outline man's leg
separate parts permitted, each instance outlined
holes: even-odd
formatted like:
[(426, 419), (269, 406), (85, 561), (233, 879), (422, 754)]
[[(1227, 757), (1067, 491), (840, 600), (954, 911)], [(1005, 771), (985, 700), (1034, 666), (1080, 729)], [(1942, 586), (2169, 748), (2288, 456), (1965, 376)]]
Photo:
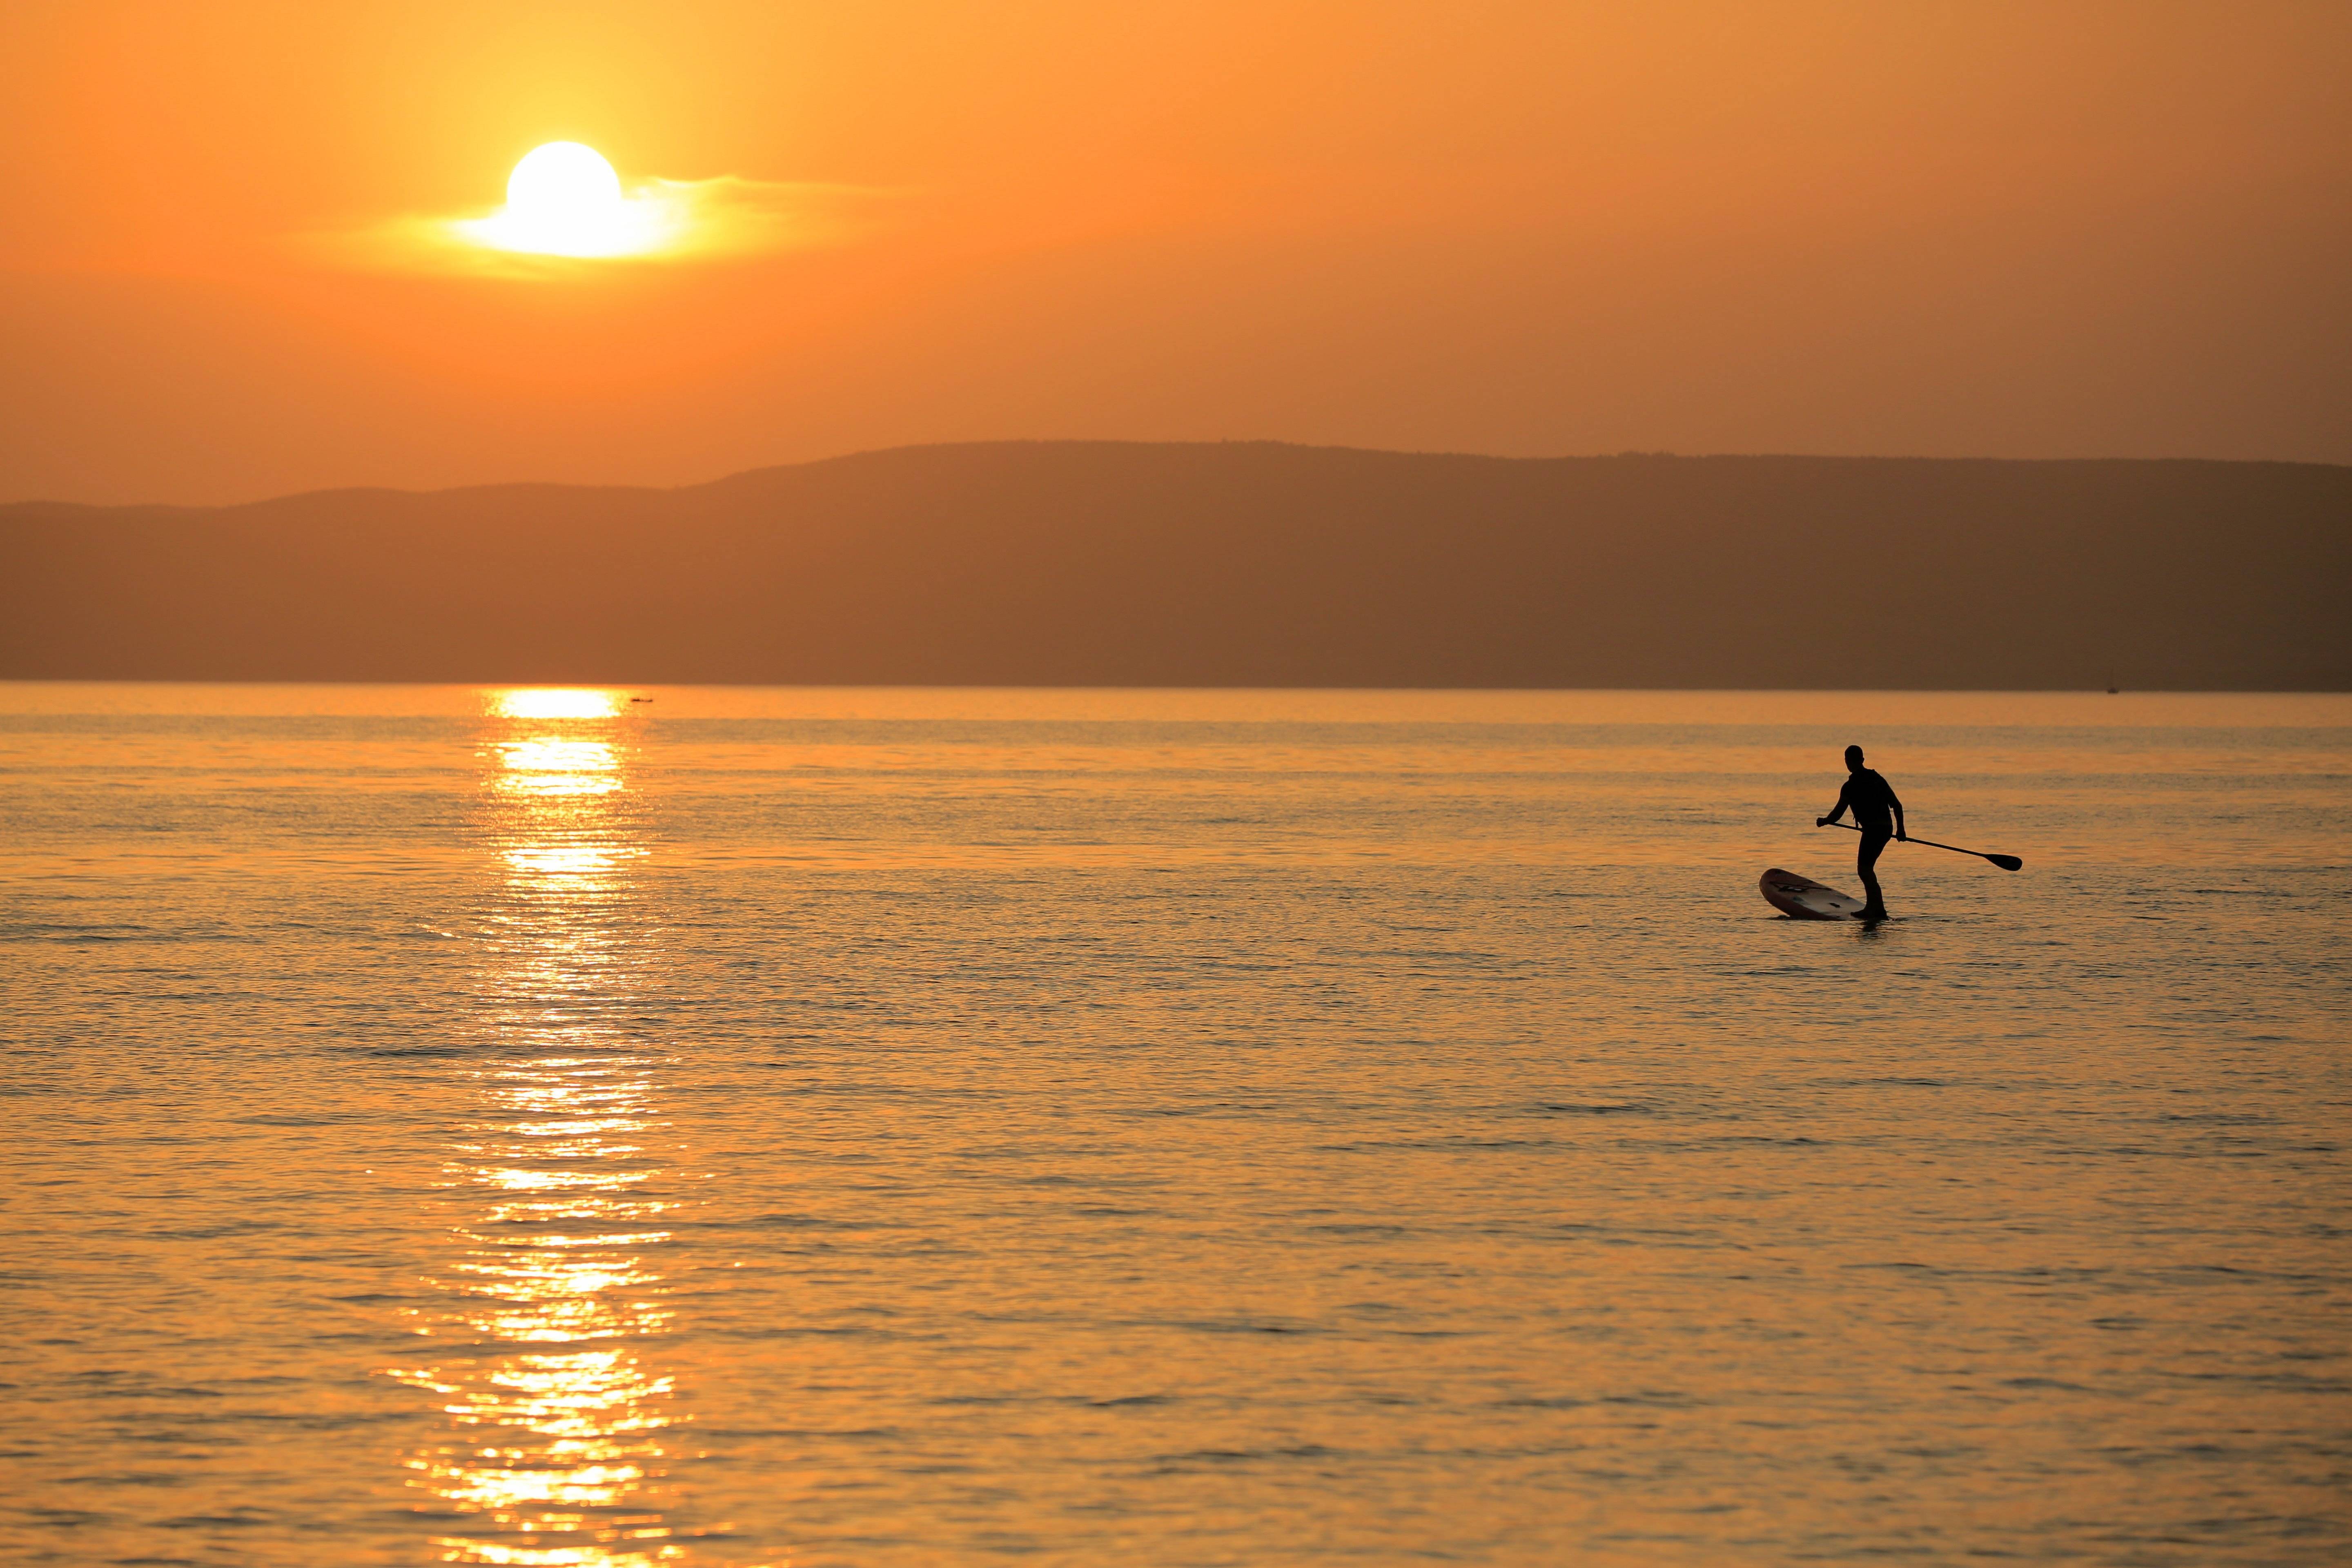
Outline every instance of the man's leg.
[(1883, 850), (1891, 840), (1891, 835), (1865, 833), (1858, 848), (1857, 873), (1865, 891), (1866, 907), (1864, 918), (1884, 918), (1886, 912), (1881, 888), (1875, 873), (1875, 866)]

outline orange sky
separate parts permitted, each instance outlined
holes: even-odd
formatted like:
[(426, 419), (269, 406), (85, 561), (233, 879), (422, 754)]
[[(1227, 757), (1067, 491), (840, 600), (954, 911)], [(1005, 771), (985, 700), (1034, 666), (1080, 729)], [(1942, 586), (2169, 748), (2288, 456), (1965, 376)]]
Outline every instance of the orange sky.
[[(220, 501), (346, 483), (424, 487), (521, 479), (679, 484), (754, 466), (907, 442), (1021, 437), (1246, 437), (1536, 455), (1643, 450), (2352, 458), (2352, 4), (1949, 0), (1750, 4), (1150, 0), (500, 5), (489, 0), (10, 0), (0, 32), (0, 499)], [(556, 138), (595, 145), (631, 180), (740, 178), (784, 194), (799, 240), (761, 256), (582, 264), (541, 276), (478, 276), (387, 264), (365, 241), (402, 219), (488, 210), (521, 153)]]

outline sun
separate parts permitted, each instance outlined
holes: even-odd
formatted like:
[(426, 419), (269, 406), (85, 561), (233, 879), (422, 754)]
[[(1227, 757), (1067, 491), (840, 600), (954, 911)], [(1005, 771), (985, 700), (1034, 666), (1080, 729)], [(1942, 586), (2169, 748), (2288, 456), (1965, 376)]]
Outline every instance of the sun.
[(625, 198), (618, 175), (608, 161), (594, 150), (578, 142), (558, 142), (541, 145), (525, 155), (514, 167), (507, 186), (508, 211), (517, 221), (542, 226), (551, 231), (570, 229), (592, 231), (612, 223), (624, 210)]
[(456, 226), (475, 242), (507, 251), (577, 258), (604, 258), (640, 255), (657, 250), (669, 241), (675, 223), (667, 205), (652, 194), (627, 195), (614, 166), (596, 150), (576, 142), (554, 142), (534, 148), (516, 163), (508, 181), (506, 206), (488, 216)]

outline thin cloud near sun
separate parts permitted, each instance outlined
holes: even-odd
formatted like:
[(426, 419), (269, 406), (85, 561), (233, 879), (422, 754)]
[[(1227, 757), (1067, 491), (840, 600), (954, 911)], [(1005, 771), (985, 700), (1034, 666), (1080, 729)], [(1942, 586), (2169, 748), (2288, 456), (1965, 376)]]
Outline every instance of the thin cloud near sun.
[(352, 264), (403, 270), (535, 277), (624, 264), (668, 265), (746, 258), (842, 243), (865, 226), (857, 212), (887, 193), (830, 184), (756, 181), (730, 174), (698, 180), (648, 178), (625, 186), (609, 162), (582, 142), (558, 142), (535, 148), (514, 166), (504, 204), (491, 210), (447, 216), (408, 216), (334, 238), (333, 249)]

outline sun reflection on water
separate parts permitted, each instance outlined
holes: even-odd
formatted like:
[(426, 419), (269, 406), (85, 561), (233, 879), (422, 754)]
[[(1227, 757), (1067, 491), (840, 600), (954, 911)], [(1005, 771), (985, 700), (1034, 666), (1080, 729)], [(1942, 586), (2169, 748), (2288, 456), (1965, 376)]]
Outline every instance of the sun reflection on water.
[(488, 694), (489, 711), (501, 717), (517, 720), (574, 719), (609, 719), (619, 713), (624, 704), (624, 693), (607, 689), (530, 688), (496, 690)]
[(497, 786), (509, 793), (558, 795), (610, 794), (621, 789), (615, 748), (604, 742), (552, 736), (542, 736), (501, 743), (499, 751), (504, 772)]
[(674, 1319), (661, 1262), (675, 1202), (659, 1194), (672, 1175), (659, 1100), (661, 1061), (616, 1021), (648, 956), (627, 922), (628, 866), (639, 855), (627, 806), (621, 698), (608, 691), (538, 689), (493, 692), (486, 705), (484, 802), (505, 880), (487, 923), (482, 1005), (495, 1029), (497, 1050), (477, 1071), (480, 1115), (452, 1140), (446, 1183), (466, 1217), (453, 1227), (454, 1258), (429, 1285), (442, 1303), (415, 1325), (430, 1350), (418, 1365), (385, 1370), (432, 1395), (446, 1422), (440, 1438), (407, 1457), (415, 1485), (431, 1493), (441, 1562), (583, 1568), (642, 1568), (685, 1560), (687, 1549), (669, 1514), (677, 1384), (659, 1363)]

